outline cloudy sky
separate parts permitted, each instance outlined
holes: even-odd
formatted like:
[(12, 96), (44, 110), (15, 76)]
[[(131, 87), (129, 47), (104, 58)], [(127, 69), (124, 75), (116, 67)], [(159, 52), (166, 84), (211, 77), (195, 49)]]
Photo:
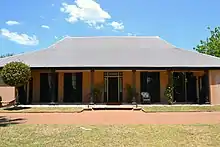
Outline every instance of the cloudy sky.
[(66, 36), (149, 36), (159, 36), (177, 46), (182, 48), (191, 49), (202, 39), (205, 39), (210, 33), (206, 30), (207, 26), (213, 27), (220, 26), (220, 8), (219, 10), (220, 0), (214, 0), (210, 1), (206, 0), (168, 0), (164, 1), (160, 0), (81, 0), (0, 0), (0, 54), (11, 53), (18, 53), (45, 48)]

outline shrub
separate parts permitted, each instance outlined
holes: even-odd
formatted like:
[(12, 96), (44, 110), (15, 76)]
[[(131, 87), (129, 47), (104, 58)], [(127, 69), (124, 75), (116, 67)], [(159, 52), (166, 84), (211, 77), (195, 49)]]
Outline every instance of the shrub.
[(3, 68), (1, 72), (1, 76), (5, 84), (10, 85), (8, 86), (12, 86), (19, 87), (25, 85), (27, 83), (31, 76), (31, 71), (29, 66), (21, 62), (11, 62), (7, 64), (6, 64)]
[(131, 85), (130, 84), (126, 84), (125, 88), (126, 92), (126, 94), (127, 102), (130, 103), (132, 102), (133, 94), (133, 90)]
[(173, 104), (173, 93), (174, 87), (168, 84), (165, 90), (164, 94), (167, 99), (168, 103), (169, 104), (171, 104), (169, 105)]
[(18, 91), (18, 87), (25, 85), (29, 80), (31, 76), (31, 71), (29, 66), (21, 62), (10, 62), (5, 65), (1, 71), (1, 76), (4, 83), (10, 86), (14, 86), (16, 89), (16, 100), (18, 100), (19, 95)]
[(94, 88), (94, 92), (93, 90), (94, 94), (94, 99), (95, 103), (100, 103), (103, 96), (104, 90), (104, 84), (102, 83), (98, 83), (100, 84), (96, 84)]
[(128, 103), (131, 103), (135, 100), (136, 103), (137, 98), (139, 95), (139, 94), (137, 91), (135, 94), (135, 99), (133, 99), (133, 89), (131, 85), (130, 84), (126, 84), (125, 87), (126, 94), (126, 98)]

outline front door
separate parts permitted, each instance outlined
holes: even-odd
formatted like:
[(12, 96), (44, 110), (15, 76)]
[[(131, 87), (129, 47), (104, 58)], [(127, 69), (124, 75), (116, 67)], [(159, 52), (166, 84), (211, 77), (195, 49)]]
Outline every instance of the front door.
[(118, 81), (118, 77), (109, 77), (108, 80), (108, 102), (111, 103), (116, 103), (118, 102), (119, 94), (118, 96), (119, 90)]
[(104, 102), (108, 103), (109, 104), (120, 104), (118, 103), (122, 102), (123, 94), (123, 76), (122, 72), (104, 72), (104, 82), (105, 80), (104, 89)]

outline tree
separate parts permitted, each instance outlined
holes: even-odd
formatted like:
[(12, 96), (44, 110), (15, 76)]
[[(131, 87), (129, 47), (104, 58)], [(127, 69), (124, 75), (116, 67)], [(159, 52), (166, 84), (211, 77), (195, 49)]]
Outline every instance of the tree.
[(0, 58), (5, 58), (6, 57), (13, 56), (15, 54), (13, 53), (6, 53), (8, 54), (0, 55)]
[(208, 29), (209, 30), (211, 35), (207, 39), (203, 41), (202, 39), (200, 42), (200, 44), (195, 47), (194, 50), (198, 51), (198, 52), (214, 56), (219, 57), (220, 57), (220, 27), (217, 27), (213, 29), (215, 30), (211, 30), (209, 26)]
[(20, 87), (26, 84), (29, 80), (31, 76), (31, 71), (29, 66), (21, 62), (11, 62), (7, 64), (6, 64), (1, 71), (1, 74), (0, 72), (3, 82), (4, 80), (4, 83), (10, 86), (12, 86), (16, 88), (16, 101), (18, 104), (18, 99), (20, 95), (18, 89)]

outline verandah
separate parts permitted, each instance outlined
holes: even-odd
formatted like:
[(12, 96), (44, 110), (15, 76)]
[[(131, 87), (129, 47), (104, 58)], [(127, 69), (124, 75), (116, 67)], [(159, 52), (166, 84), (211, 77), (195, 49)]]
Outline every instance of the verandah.
[[(87, 70), (83, 71), (66, 70), (54, 70), (45, 71), (41, 70), (38, 71), (38, 79), (37, 74), (33, 74), (32, 80), (25, 89), (26, 93), (26, 98), (22, 97), (21, 100), (23, 99), (23, 103), (70, 103), (80, 103), (78, 104), (87, 103), (93, 104), (96, 103), (111, 103), (115, 104), (133, 102), (133, 104), (142, 102), (142, 92), (147, 92), (150, 94), (152, 103), (166, 103), (166, 99), (164, 97), (164, 88), (166, 87), (168, 80), (168, 72), (164, 70), (165, 71), (135, 70)], [(202, 71), (190, 72), (177, 71), (173, 73), (174, 77), (179, 77), (176, 88), (174, 94), (174, 101), (179, 102), (183, 102), (198, 103), (200, 98), (202, 103), (209, 101), (208, 94), (207, 77), (204, 71)], [(34, 69), (32, 73), (35, 73)]]

